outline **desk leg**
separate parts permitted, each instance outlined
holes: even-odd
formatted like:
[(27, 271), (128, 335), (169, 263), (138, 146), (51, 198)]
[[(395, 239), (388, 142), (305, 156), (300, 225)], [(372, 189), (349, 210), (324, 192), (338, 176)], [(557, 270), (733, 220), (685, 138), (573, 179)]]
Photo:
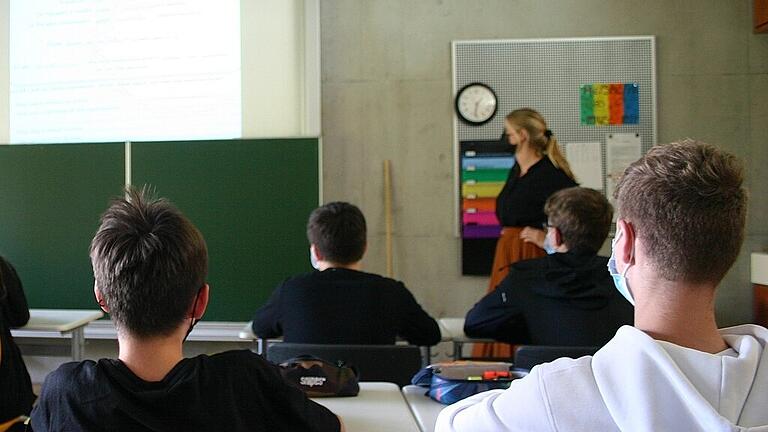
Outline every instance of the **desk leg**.
[(72, 331), (71, 346), (71, 352), (73, 361), (82, 361), (84, 354), (84, 346), (85, 342), (84, 333), (84, 327), (80, 327)]
[(258, 340), (258, 348), (257, 353), (261, 355), (265, 359), (267, 359), (267, 348), (268, 350), (267, 344), (267, 340), (264, 338), (259, 337), (257, 340)]
[(422, 362), (422, 367), (426, 367), (430, 365), (431, 363), (431, 347), (429, 346), (422, 346), (421, 348)]
[(462, 342), (454, 341), (453, 344), (453, 358), (455, 361), (460, 360), (462, 356), (462, 352), (463, 344)]

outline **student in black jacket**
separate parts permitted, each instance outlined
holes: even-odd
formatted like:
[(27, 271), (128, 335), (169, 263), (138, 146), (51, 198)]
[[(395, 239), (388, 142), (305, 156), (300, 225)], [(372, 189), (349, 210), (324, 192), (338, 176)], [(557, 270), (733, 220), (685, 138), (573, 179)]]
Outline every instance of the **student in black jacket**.
[(30, 378), (21, 354), (11, 334), (9, 329), (25, 325), (29, 319), (29, 311), (21, 282), (14, 268), (4, 258), (0, 257), (0, 424), (19, 416), (29, 414), (35, 399)]
[(317, 208), (311, 213), (307, 227), (307, 233), (310, 244), (310, 260), (317, 271), (288, 279), (276, 288), (268, 302), (257, 311), (253, 321), (253, 331), (261, 337), (274, 338), (282, 336), (286, 342), (325, 344), (393, 344), (398, 336), (411, 344), (424, 346), (437, 344), (440, 340), (440, 331), (436, 321), (425, 312), (402, 282), (361, 271), (361, 261), (366, 249), (366, 225), (364, 216), (356, 206), (342, 202), (333, 202)]
[(575, 346), (601, 346), (610, 339), (621, 325), (632, 324), (633, 312), (631, 307), (616, 291), (607, 267), (607, 258), (598, 256), (597, 252), (607, 237), (612, 219), (612, 208), (600, 192), (586, 188), (574, 187), (555, 192), (546, 202), (545, 211), (548, 217), (548, 227), (544, 246), (548, 253), (546, 257), (517, 262), (511, 266), (509, 274), (496, 289), (481, 300), (467, 313), (464, 330), (467, 336), (489, 338), (515, 344)]
[(119, 358), (66, 363), (46, 378), (40, 398), (32, 413), (32, 427), (35, 432), (58, 431), (96, 432), (143, 431), (161, 432), (190, 431), (297, 431), (334, 432), (343, 431), (340, 419), (326, 408), (308, 399), (302, 391), (287, 384), (276, 367), (248, 349), (183, 358), (182, 347), (184, 341), (207, 307), (210, 289), (207, 283), (208, 257), (204, 239), (194, 225), (167, 201), (151, 199), (132, 189), (126, 199), (116, 199), (102, 217), (100, 226), (91, 244), (90, 254), (95, 278), (94, 291), (97, 303), (110, 314), (118, 332)]

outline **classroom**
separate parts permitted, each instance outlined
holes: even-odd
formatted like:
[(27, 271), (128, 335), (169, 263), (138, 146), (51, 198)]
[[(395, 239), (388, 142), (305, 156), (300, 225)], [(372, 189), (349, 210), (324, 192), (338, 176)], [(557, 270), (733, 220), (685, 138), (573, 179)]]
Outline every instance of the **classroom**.
[[(18, 345), (37, 396), (46, 378), (69, 360), (118, 359), (118, 331), (94, 295), (95, 283), (89, 248), (112, 198), (123, 196), (127, 186), (150, 186), (154, 195), (166, 198), (203, 233), (208, 256), (205, 314), (184, 339), (184, 358), (248, 349), (263, 354), (284, 335), (258, 334), (254, 314), (265, 310), (289, 277), (312, 272), (320, 256), (307, 223), (314, 209), (331, 202), (349, 202), (362, 211), (365, 245), (354, 269), (402, 281), (419, 308), (440, 327), (439, 343), (416, 343), (399, 332), (397, 345), (419, 345), (420, 366), (460, 359), (513, 360), (510, 351), (498, 351), (495, 343), (526, 344), (469, 331), (471, 311), (507, 274), (495, 276), (502, 232), (512, 225), (468, 201), (486, 196), (495, 205), (511, 169), (525, 169), (525, 154), (512, 148), (513, 111), (530, 107), (546, 119), (540, 132), (557, 144), (541, 154), (560, 170), (553, 153), (563, 153), (581, 186), (597, 189), (613, 207), (611, 225), (596, 254), (606, 260), (630, 239), (613, 196), (625, 169), (656, 146), (693, 138), (741, 161), (747, 202), (743, 239), (713, 294), (715, 329), (752, 324), (768, 327), (768, 230), (762, 218), (768, 205), (768, 0), (590, 1), (545, 2), (533, 0), (143, 0), (135, 3), (112, 0), (0, 0), (0, 107), (0, 254), (17, 272), (34, 322), (24, 326), (3, 324)], [(400, 382), (391, 387), (361, 381), (360, 399), (313, 398), (339, 416), (347, 430), (508, 430), (481, 421), (469, 428), (470, 405), (450, 414), (457, 422), (434, 429), (440, 405)], [(461, 98), (474, 90), (491, 99), (491, 110), (474, 120)], [(544, 260), (552, 226), (551, 214), (541, 233), (535, 258)], [(472, 158), (509, 162), (484, 178)], [(612, 108), (623, 99), (623, 113), (599, 115), (601, 91)], [(619, 257), (613, 265), (633, 287), (632, 272)], [(700, 430), (721, 430), (701, 419)], [(401, 422), (376, 424), (382, 415)], [(600, 266), (606, 280), (619, 275)], [(480, 189), (493, 176), (493, 192)]]

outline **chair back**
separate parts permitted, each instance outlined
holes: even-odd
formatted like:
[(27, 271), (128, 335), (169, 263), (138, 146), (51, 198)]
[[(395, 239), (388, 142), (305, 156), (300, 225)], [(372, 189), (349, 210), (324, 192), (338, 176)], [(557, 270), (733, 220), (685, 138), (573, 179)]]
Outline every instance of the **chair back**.
[(593, 354), (598, 351), (601, 347), (569, 346), (555, 346), (533, 345), (520, 345), (516, 347), (513, 363), (515, 367), (529, 370), (536, 365), (553, 361), (562, 357), (576, 358)]
[(419, 347), (410, 345), (343, 345), (303, 344), (282, 342), (269, 345), (267, 358), (273, 363), (278, 364), (297, 356), (304, 355), (311, 355), (333, 363), (343, 362), (346, 366), (353, 366), (359, 371), (359, 378), (361, 382), (381, 381), (394, 383), (401, 387), (409, 384), (414, 374), (421, 369), (421, 353)]

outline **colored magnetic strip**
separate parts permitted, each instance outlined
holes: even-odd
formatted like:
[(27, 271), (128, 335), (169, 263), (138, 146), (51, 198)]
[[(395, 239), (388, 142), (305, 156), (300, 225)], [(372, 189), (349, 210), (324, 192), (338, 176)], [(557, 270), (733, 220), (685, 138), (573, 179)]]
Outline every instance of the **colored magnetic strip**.
[(504, 182), (482, 182), (480, 183), (466, 183), (462, 184), (462, 198), (495, 198), (501, 191), (504, 185)]
[(476, 212), (469, 211), (467, 212), (463, 212), (462, 220), (464, 225), (500, 225), (499, 221), (495, 213), (486, 211)]
[(510, 156), (502, 157), (480, 157), (462, 158), (462, 170), (467, 171), (474, 171), (482, 169), (504, 169), (509, 170), (514, 165), (515, 161), (514, 157)]

